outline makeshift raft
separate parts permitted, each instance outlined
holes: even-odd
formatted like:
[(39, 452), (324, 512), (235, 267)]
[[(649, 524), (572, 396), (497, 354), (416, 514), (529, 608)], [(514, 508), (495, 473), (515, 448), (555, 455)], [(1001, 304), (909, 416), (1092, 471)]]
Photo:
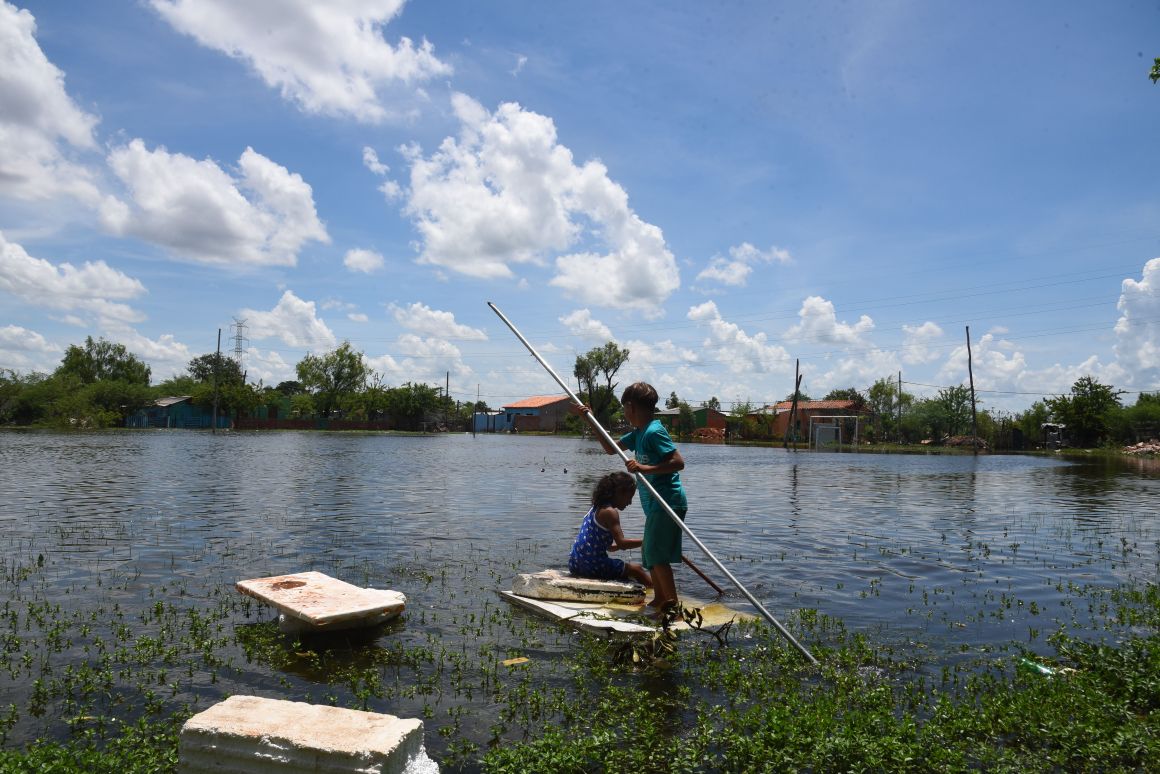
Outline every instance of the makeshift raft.
[(235, 584), (238, 591), (272, 606), (281, 612), (279, 624), (283, 631), (291, 633), (310, 632), (325, 632), (379, 625), (400, 615), (406, 607), (406, 596), (396, 591), (362, 588), (314, 571), (239, 581)]
[[(660, 628), (647, 617), (654, 611), (645, 606), (646, 590), (637, 584), (620, 581), (603, 581), (581, 578), (554, 569), (537, 573), (520, 575), (512, 582), (512, 590), (499, 590), (500, 596), (515, 605), (541, 616), (575, 628), (613, 638), (644, 636), (656, 633)], [(686, 608), (701, 609), (703, 628), (715, 628), (732, 620), (753, 619), (753, 615), (734, 610), (721, 603), (703, 603), (684, 595), (680, 600)], [(679, 618), (671, 625), (671, 629), (680, 630), (691, 628)], [(627, 596), (629, 602), (617, 601)], [(532, 595), (547, 594), (547, 598)]]

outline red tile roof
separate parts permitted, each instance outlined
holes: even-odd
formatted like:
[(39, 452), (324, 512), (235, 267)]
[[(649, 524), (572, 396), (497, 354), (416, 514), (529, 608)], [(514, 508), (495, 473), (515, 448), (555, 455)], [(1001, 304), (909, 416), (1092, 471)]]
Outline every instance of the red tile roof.
[(546, 396), (534, 396), (502, 406), (503, 409), (524, 408), (538, 408), (557, 403), (561, 401), (568, 401), (571, 399), (566, 395), (548, 395)]
[[(812, 400), (808, 401), (799, 401), (797, 405), (798, 410), (849, 410), (855, 408), (855, 402), (851, 400)], [(776, 404), (775, 409), (778, 411), (787, 411), (791, 409), (792, 405), (792, 401), (783, 401)]]

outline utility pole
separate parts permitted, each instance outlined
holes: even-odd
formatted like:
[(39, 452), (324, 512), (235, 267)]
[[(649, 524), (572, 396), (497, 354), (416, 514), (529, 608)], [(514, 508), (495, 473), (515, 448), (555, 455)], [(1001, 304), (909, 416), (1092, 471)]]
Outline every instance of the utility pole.
[(978, 453), (977, 416), (975, 397), (975, 390), (973, 380), (973, 373), (969, 327), (970, 326), (966, 326), (966, 338), (968, 354), (968, 368), (971, 396), (972, 424), (972, 444), (975, 457)]
[(902, 445), (902, 387), (901, 370), (898, 373), (898, 425), (897, 429), (898, 437), (898, 444)]
[(795, 446), (794, 451), (797, 452), (797, 444), (798, 438), (795, 425), (796, 413), (801, 380), (800, 367), (800, 359), (795, 359), (795, 389), (792, 397), (790, 415), (789, 420), (783, 440), (783, 449), (788, 445), (788, 438), (791, 431), (794, 433)]
[(217, 335), (217, 346), (214, 363), (213, 374), (213, 394), (212, 417), (211, 433), (216, 435), (216, 431), (218, 411), (218, 374), (221, 355), (220, 344), (221, 346), (221, 328), (219, 328)]

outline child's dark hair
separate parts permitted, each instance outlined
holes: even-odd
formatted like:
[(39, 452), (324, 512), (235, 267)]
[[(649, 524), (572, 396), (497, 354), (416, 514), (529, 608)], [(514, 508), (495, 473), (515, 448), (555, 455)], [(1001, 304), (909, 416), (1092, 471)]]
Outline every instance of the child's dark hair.
[(592, 493), (592, 505), (597, 508), (611, 504), (614, 500), (613, 496), (617, 491), (635, 488), (635, 479), (629, 474), (623, 471), (617, 471), (604, 476), (599, 480)]
[(621, 404), (630, 403), (650, 412), (654, 411), (659, 399), (656, 390), (650, 384), (643, 382), (637, 382), (628, 386), (624, 391), (621, 398)]

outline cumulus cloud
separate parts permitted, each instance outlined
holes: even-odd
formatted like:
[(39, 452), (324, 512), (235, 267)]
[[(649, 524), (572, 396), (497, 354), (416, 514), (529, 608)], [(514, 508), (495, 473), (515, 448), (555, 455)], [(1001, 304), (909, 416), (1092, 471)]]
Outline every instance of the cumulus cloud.
[(263, 351), (255, 347), (246, 349), (243, 359), (248, 381), (253, 382), (261, 381), (266, 386), (275, 386), (284, 381), (297, 380), (295, 365), (287, 362), (278, 351), (274, 350)]
[(364, 166), (373, 173), (380, 176), (384, 176), (389, 173), (390, 168), (381, 162), (375, 150), (368, 146), (364, 146), (362, 153)]
[(69, 313), (75, 322), (83, 324), (88, 320), (94, 320), (102, 324), (138, 322), (144, 319), (144, 315), (122, 302), (146, 293), (142, 283), (107, 265), (104, 261), (86, 262), (78, 268), (67, 262), (57, 264), (29, 255), (21, 245), (7, 240), (0, 231), (0, 292), (10, 293), (29, 305)]
[(414, 145), (400, 149), (410, 164), (410, 184), (405, 208), (423, 239), (419, 262), (475, 277), (505, 279), (514, 277), (513, 266), (520, 264), (544, 265), (547, 256), (555, 254), (556, 275), (550, 282), (586, 303), (626, 307), (650, 314), (659, 312), (659, 305), (679, 287), (679, 271), (658, 227), (641, 220), (628, 206), (626, 192), (609, 178), (605, 166), (596, 160), (577, 166), (569, 149), (558, 143), (553, 120), (507, 102), (492, 113), (466, 95), (456, 94), (451, 102), (462, 127), (458, 138), (447, 138), (429, 158)]
[(461, 384), (470, 380), (474, 372), (463, 360), (460, 349), (445, 339), (430, 337), (425, 338), (411, 333), (404, 333), (395, 343), (396, 353), (366, 358), (368, 365), (378, 373), (386, 384), (396, 386), (405, 382), (442, 384), (449, 375), (452, 380)]
[(113, 150), (107, 159), (110, 167), (125, 185), (131, 196), (131, 202), (106, 203), (101, 214), (104, 226), (117, 235), (131, 235), (162, 246), (187, 259), (211, 265), (295, 265), (298, 252), (307, 241), (331, 241), (317, 215), (310, 186), (303, 179), (248, 147), (239, 159), (236, 178), (210, 159), (199, 161), (182, 154), (171, 154), (162, 146), (150, 152), (139, 138)]
[(1153, 258), (1144, 265), (1140, 281), (1128, 277), (1122, 283), (1121, 294), (1117, 305), (1120, 315), (1114, 329), (1117, 339), (1114, 349), (1117, 360), (1129, 375), (1128, 379), (1131, 385), (1142, 388), (1155, 386), (1160, 378), (1160, 258)]
[(712, 300), (689, 308), (687, 317), (705, 328), (709, 332), (703, 346), (714, 353), (714, 357), (735, 373), (760, 373), (784, 371), (793, 360), (782, 346), (768, 343), (765, 332), (749, 335), (737, 325), (723, 319), (716, 305)]
[(709, 265), (696, 276), (697, 281), (705, 280), (731, 286), (744, 286), (755, 265), (762, 263), (777, 263), (786, 264), (792, 262), (792, 257), (787, 250), (773, 246), (767, 251), (762, 251), (747, 242), (729, 248), (729, 258), (717, 254), (711, 258)]
[(369, 321), (369, 317), (365, 313), (351, 312), (347, 316), (351, 321), (361, 323), (366, 323)]
[[(391, 303), (389, 310), (399, 324), (421, 336), (443, 339), (456, 339), (480, 341), (487, 340), (486, 334), (481, 330), (457, 323), (453, 313), (432, 309), (424, 304), (416, 302), (404, 308)], [(413, 341), (414, 337), (408, 341)]]
[(336, 337), (327, 325), (317, 316), (315, 302), (302, 300), (288, 289), (271, 311), (245, 309), (240, 313), (250, 326), (250, 336), (254, 339), (278, 338), (288, 346), (319, 350), (333, 349), (337, 344)]
[(170, 334), (163, 334), (156, 339), (152, 339), (127, 326), (117, 326), (110, 331), (109, 338), (122, 344), (131, 352), (139, 357), (150, 366), (152, 377), (155, 382), (163, 380), (165, 374), (177, 375), (185, 373), (189, 363), (196, 355), (189, 347)]
[(382, 255), (374, 251), (363, 249), (352, 249), (347, 251), (343, 262), (347, 269), (353, 272), (372, 273), (382, 268), (384, 264), (384, 259)]
[(64, 351), (61, 347), (46, 340), (41, 334), (17, 325), (0, 326), (0, 369), (10, 369), (25, 373), (34, 371), (44, 373), (52, 371), (59, 363)]
[(73, 157), (78, 152), (96, 150), (93, 131), (98, 119), (77, 106), (66, 92), (63, 72), (48, 60), (35, 40), (36, 24), (33, 14), (0, 1), (0, 149), (0, 195), (27, 200), (43, 200), (62, 194), (73, 196), (89, 204), (97, 204), (99, 194), (91, 171)]
[(417, 44), (403, 36), (394, 47), (383, 38), (383, 28), (401, 12), (405, 0), (346, 0), (321, 4), (312, 0), (283, 0), (277, 3), (237, 2), (233, 0), (150, 0), (151, 5), (171, 26), (206, 46), (248, 63), (266, 84), (307, 112), (377, 123), (406, 112), (385, 103), (398, 86), (413, 86), (434, 77), (452, 74), (452, 68), (437, 58), (428, 40)]
[(863, 336), (874, 328), (874, 324), (870, 316), (862, 315), (857, 323), (851, 324), (838, 321), (832, 302), (817, 296), (810, 296), (804, 300), (799, 311), (800, 322), (785, 332), (786, 340), (827, 343), (848, 346), (863, 345)]
[(590, 312), (587, 308), (575, 310), (569, 314), (558, 318), (559, 322), (565, 325), (573, 335), (586, 339), (596, 341), (607, 341), (613, 338), (612, 333), (608, 326), (592, 317)]
[(928, 363), (938, 359), (940, 355), (936, 344), (944, 334), (943, 330), (935, 322), (927, 321), (917, 326), (903, 325), (904, 340), (901, 355), (903, 362), (910, 364)]

